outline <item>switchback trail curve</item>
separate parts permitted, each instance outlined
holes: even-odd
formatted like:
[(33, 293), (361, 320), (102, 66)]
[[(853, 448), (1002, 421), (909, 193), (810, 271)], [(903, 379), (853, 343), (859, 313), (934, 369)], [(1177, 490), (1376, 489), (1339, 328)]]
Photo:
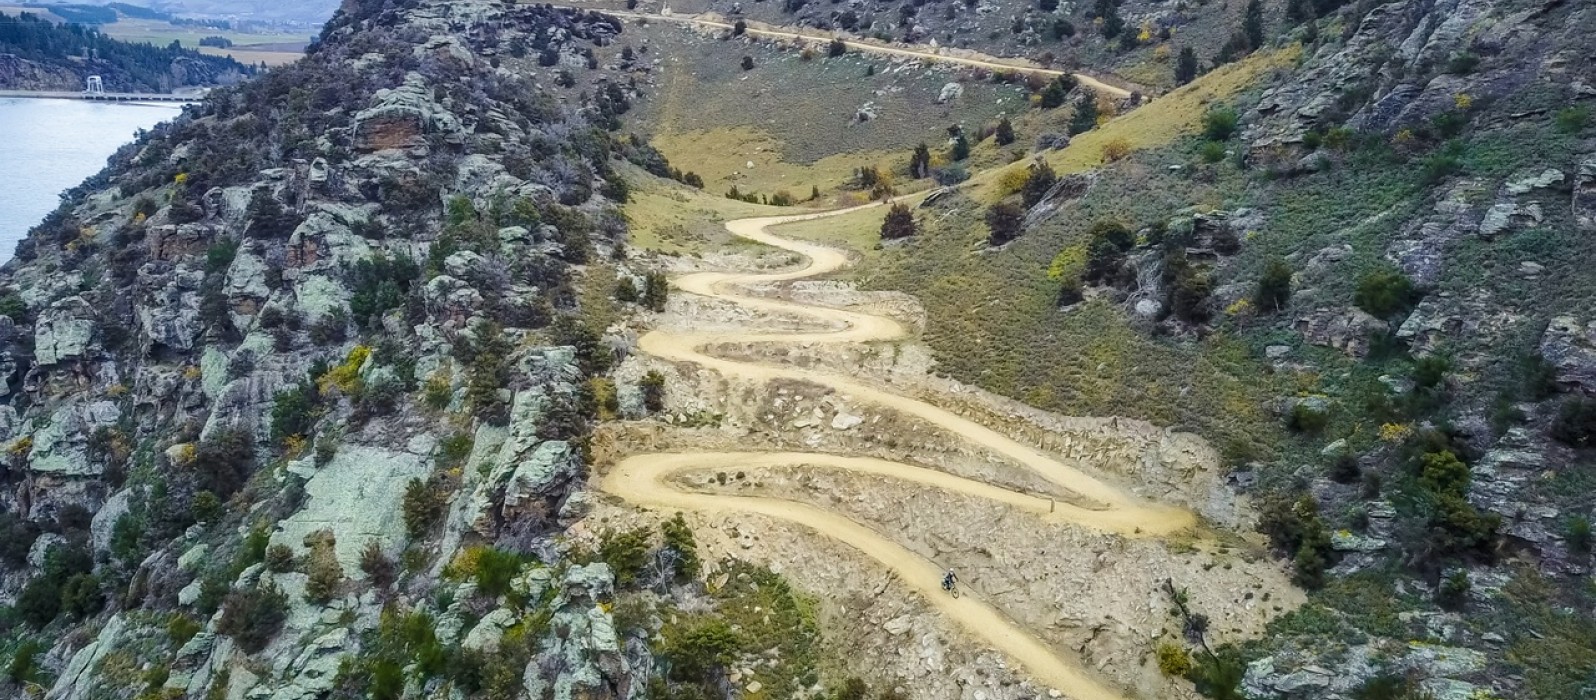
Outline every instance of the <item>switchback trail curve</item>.
[(890, 317), (748, 295), (734, 291), (738, 286), (795, 280), (825, 274), (847, 265), (846, 255), (840, 250), (771, 234), (771, 226), (847, 213), (847, 209), (822, 213), (734, 220), (725, 225), (734, 235), (804, 255), (809, 263), (795, 270), (770, 273), (703, 272), (686, 275), (672, 282), (681, 291), (729, 302), (745, 308), (805, 316), (832, 330), (793, 332), (647, 332), (639, 341), (640, 351), (666, 361), (696, 364), (725, 376), (763, 382), (775, 379), (801, 380), (825, 386), (848, 397), (912, 415), (1030, 469), (1078, 497), (1079, 503), (1061, 503), (922, 467), (879, 459), (801, 452), (710, 452), (637, 454), (622, 459), (601, 478), (600, 489), (636, 505), (707, 513), (753, 513), (792, 522), (852, 546), (891, 570), (949, 618), (1019, 662), (1034, 681), (1057, 689), (1078, 700), (1121, 700), (1125, 697), (1037, 638), (974, 593), (955, 599), (939, 590), (941, 567), (879, 532), (839, 514), (809, 505), (781, 499), (689, 492), (671, 483), (671, 476), (685, 471), (774, 466), (816, 466), (886, 477), (999, 502), (1047, 521), (1090, 527), (1131, 536), (1154, 536), (1194, 528), (1197, 520), (1190, 512), (1151, 503), (974, 421), (937, 406), (854, 379), (828, 372), (730, 360), (708, 354), (707, 347), (720, 343), (859, 343), (906, 338), (908, 330)]

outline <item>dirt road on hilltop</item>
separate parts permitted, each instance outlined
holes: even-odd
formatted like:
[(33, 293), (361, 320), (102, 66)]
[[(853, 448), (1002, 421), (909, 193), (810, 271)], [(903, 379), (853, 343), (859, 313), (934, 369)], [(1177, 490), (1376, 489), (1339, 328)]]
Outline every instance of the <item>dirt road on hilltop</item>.
[(816, 244), (787, 239), (768, 232), (769, 226), (843, 214), (851, 209), (814, 214), (735, 220), (725, 225), (734, 235), (805, 255), (810, 262), (797, 270), (771, 273), (704, 272), (685, 275), (672, 282), (679, 290), (751, 309), (809, 317), (828, 330), (783, 332), (649, 332), (639, 340), (640, 351), (666, 361), (695, 364), (727, 376), (762, 382), (779, 379), (800, 380), (822, 385), (858, 401), (872, 403), (918, 417), (970, 443), (1011, 459), (1079, 497), (1067, 504), (909, 464), (877, 459), (802, 452), (712, 452), (641, 454), (622, 459), (602, 479), (599, 488), (636, 505), (714, 513), (747, 512), (793, 522), (854, 547), (896, 573), (943, 614), (1020, 663), (1032, 678), (1079, 700), (1118, 700), (1124, 697), (973, 593), (956, 600), (939, 590), (941, 567), (876, 531), (837, 513), (788, 500), (689, 492), (670, 484), (672, 474), (718, 468), (812, 465), (882, 476), (992, 500), (1048, 521), (1111, 531), (1129, 537), (1150, 537), (1188, 530), (1196, 525), (1196, 517), (1186, 511), (1152, 503), (967, 418), (931, 404), (839, 374), (724, 359), (706, 353), (705, 348), (718, 343), (808, 344), (892, 341), (909, 335), (900, 323), (885, 316), (753, 296), (733, 291), (737, 286), (795, 280), (822, 275), (847, 265), (844, 252)]
[[(934, 50), (919, 50), (887, 45), (861, 37), (849, 36), (844, 39), (850, 48), (869, 53), (968, 66), (1001, 71), (1017, 71), (1049, 76), (1065, 75), (1066, 71), (1043, 68), (1019, 59), (1001, 59), (994, 57), (974, 57), (945, 54)], [(672, 15), (652, 14), (614, 10), (601, 10), (605, 13), (624, 18), (668, 22), (728, 30), (733, 29), (734, 24), (714, 19)], [(838, 35), (800, 32), (789, 28), (780, 28), (747, 23), (745, 33), (753, 36), (821, 42), (829, 42)], [(1120, 99), (1129, 98), (1131, 91), (1104, 82), (1092, 76), (1081, 73), (1072, 73), (1082, 86)]]

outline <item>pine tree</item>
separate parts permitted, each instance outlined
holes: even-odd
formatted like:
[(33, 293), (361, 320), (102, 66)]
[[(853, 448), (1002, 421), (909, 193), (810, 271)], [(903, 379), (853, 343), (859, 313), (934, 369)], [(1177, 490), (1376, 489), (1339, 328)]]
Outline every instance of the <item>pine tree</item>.
[(1177, 85), (1186, 85), (1196, 78), (1199, 70), (1198, 60), (1195, 50), (1190, 46), (1181, 48), (1175, 67), (1175, 80)]
[(916, 179), (921, 179), (931, 176), (931, 155), (928, 146), (920, 142), (916, 147), (911, 157), (909, 167), (911, 178)]
[(1048, 164), (1043, 160), (1038, 159), (1030, 168), (1029, 176), (1021, 191), (1024, 206), (1028, 208), (1034, 206), (1040, 202), (1058, 181), (1056, 174)]
[(1097, 0), (1095, 11), (1097, 18), (1101, 20), (1101, 30), (1104, 37), (1109, 39), (1116, 38), (1124, 29), (1124, 21), (1119, 12), (1119, 5), (1118, 0)]
[(891, 206), (883, 221), (880, 232), (882, 240), (893, 240), (913, 236), (917, 231), (917, 226), (911, 211), (907, 205), (899, 203)]
[(953, 141), (950, 153), (950, 159), (954, 161), (962, 161), (969, 157), (970, 151), (970, 145), (965, 135), (961, 132), (953, 137)]
[(1064, 74), (1057, 77), (1040, 93), (1039, 104), (1042, 108), (1056, 108), (1064, 104), (1068, 95), (1077, 87), (1078, 82), (1072, 75)]
[(1014, 142), (1016, 138), (1011, 121), (1005, 116), (1000, 119), (994, 131), (994, 138), (997, 145), (1001, 146), (1005, 146)]
[(1001, 246), (1013, 240), (1019, 236), (1025, 212), (1018, 206), (1011, 203), (998, 203), (988, 208), (984, 218), (989, 230), (989, 244), (993, 246)]
[(1243, 30), (1247, 39), (1249, 50), (1256, 51), (1264, 46), (1264, 20), (1261, 0), (1249, 0), (1246, 10), (1243, 26)]
[(1098, 111), (1094, 95), (1087, 94), (1082, 96), (1077, 102), (1074, 114), (1069, 124), (1069, 131), (1071, 136), (1089, 131), (1097, 126)]

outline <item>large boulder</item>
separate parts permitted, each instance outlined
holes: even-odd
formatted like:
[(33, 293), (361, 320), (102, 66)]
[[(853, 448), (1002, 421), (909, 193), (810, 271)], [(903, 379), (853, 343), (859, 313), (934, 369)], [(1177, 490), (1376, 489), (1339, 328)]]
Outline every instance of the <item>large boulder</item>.
[(641, 684), (634, 681), (611, 615), (603, 604), (613, 593), (613, 576), (607, 564), (597, 563), (568, 569), (559, 584), (559, 592), (552, 604), (553, 613), (538, 657), (528, 664), (522, 679), (529, 697), (551, 697), (555, 700), (574, 700), (602, 696), (632, 700), (643, 697)]
[(1565, 390), (1596, 393), (1596, 322), (1582, 323), (1573, 316), (1559, 316), (1550, 321), (1542, 336), (1539, 347), (1540, 354), (1554, 369), (1556, 383)]
[(31, 448), (28, 455), (28, 468), (35, 473), (76, 478), (98, 476), (104, 467), (89, 460), (88, 441), (99, 429), (114, 426), (122, 416), (115, 402), (100, 401), (87, 404), (74, 404), (61, 407), (52, 414), (49, 424), (34, 433)]
[(92, 308), (83, 297), (70, 297), (54, 304), (40, 313), (35, 326), (35, 359), (40, 366), (47, 366), (82, 357), (89, 352), (97, 326)]
[(1373, 334), (1386, 332), (1390, 324), (1356, 308), (1342, 309), (1320, 309), (1297, 319), (1294, 326), (1308, 343), (1341, 350), (1351, 356), (1360, 358), (1368, 354), (1370, 339)]
[(1574, 178), (1572, 200), (1572, 205), (1578, 225), (1585, 229), (1596, 229), (1596, 156), (1588, 158), (1581, 163)]
[(336, 539), (336, 555), (345, 572), (353, 577), (360, 577), (360, 554), (369, 541), (375, 541), (392, 558), (402, 549), (406, 534), (402, 505), (405, 488), (411, 479), (425, 479), (431, 472), (431, 455), (436, 441), (428, 436), (420, 435), (398, 450), (375, 446), (347, 444), (342, 446), (330, 462), (317, 469), (307, 459), (295, 463), (289, 469), (310, 476), (304, 487), (308, 502), (301, 510), (283, 521), (272, 535), (272, 542), (303, 551), (305, 536), (319, 530), (330, 530)]

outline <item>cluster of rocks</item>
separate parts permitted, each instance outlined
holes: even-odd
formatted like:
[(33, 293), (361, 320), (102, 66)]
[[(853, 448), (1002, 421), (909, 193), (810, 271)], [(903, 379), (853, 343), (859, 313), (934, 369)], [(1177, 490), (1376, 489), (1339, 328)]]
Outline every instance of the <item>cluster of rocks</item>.
[[(324, 697), (388, 605), (427, 611), (430, 587), (453, 556), (467, 546), (496, 542), (554, 563), (564, 555), (551, 536), (587, 512), (582, 451), (546, 430), (578, 397), (583, 377), (572, 347), (539, 347), (532, 332), (575, 303), (563, 295), (572, 261), (595, 247), (604, 255), (625, 226), (604, 194), (612, 150), (596, 126), (633, 94), (601, 80), (595, 97), (558, 108), (538, 85), (562, 69), (589, 70), (593, 46), (607, 45), (621, 28), (613, 17), (550, 7), (432, 0), (416, 3), (347, 3), (311, 56), (256, 82), (225, 90), (118, 154), (109, 170), (75, 192), (0, 272), (0, 450), (0, 512), (42, 526), (27, 565), (0, 578), (0, 601), (10, 602), (69, 536), (51, 530), (63, 513), (88, 511), (87, 544), (98, 557), (106, 581), (134, 579), (133, 591), (106, 591), (107, 610), (62, 633), (42, 660), (59, 679), (48, 697), (65, 700), (99, 697), (119, 684), (105, 659), (130, 658), (171, 667), (163, 691), (174, 696), (296, 700)], [(552, 606), (549, 651), (525, 669), (528, 694), (579, 699), (619, 687), (628, 699), (642, 692), (607, 611), (614, 577), (600, 565), (527, 573), (528, 599)], [(187, 509), (198, 487), (184, 469), (200, 444), (237, 431), (259, 456), (248, 496), (248, 523), (195, 524), (127, 564), (110, 555), (121, 522), (145, 521), (156, 498)], [(251, 654), (217, 629), (221, 613), (195, 616), (223, 571), (229, 591), (275, 584), (289, 600), (282, 632), (265, 649)], [(326, 603), (306, 601), (307, 573), (254, 564), (240, 573), (226, 569), (240, 535), (263, 523), (272, 548), (308, 561), (324, 541), (345, 578)], [(507, 349), (497, 395), (509, 407), (510, 427), (470, 419), (468, 348), (501, 327)], [(234, 109), (290, 84), (316, 94), (309, 138), (279, 121), (282, 103), (244, 114)], [(412, 567), (404, 590), (378, 591), (362, 570), (369, 547), (395, 562), (408, 550), (425, 551), (437, 567)], [(273, 412), (284, 395), (313, 392), (313, 444), (288, 444)], [(414, 537), (403, 505), (419, 483), (441, 491), (447, 513), (431, 537)], [(202, 627), (174, 656), (163, 657), (165, 615), (130, 615), (134, 606), (151, 613), (182, 611)], [(500, 608), (459, 639), (489, 649), (515, 620)], [(452, 433), (466, 433), (476, 444), (469, 455), (442, 460)], [(428, 410), (417, 398), (423, 385), (445, 404)], [(509, 205), (521, 206), (515, 225), (503, 225)], [(457, 413), (465, 423), (440, 420), (438, 410)]]

